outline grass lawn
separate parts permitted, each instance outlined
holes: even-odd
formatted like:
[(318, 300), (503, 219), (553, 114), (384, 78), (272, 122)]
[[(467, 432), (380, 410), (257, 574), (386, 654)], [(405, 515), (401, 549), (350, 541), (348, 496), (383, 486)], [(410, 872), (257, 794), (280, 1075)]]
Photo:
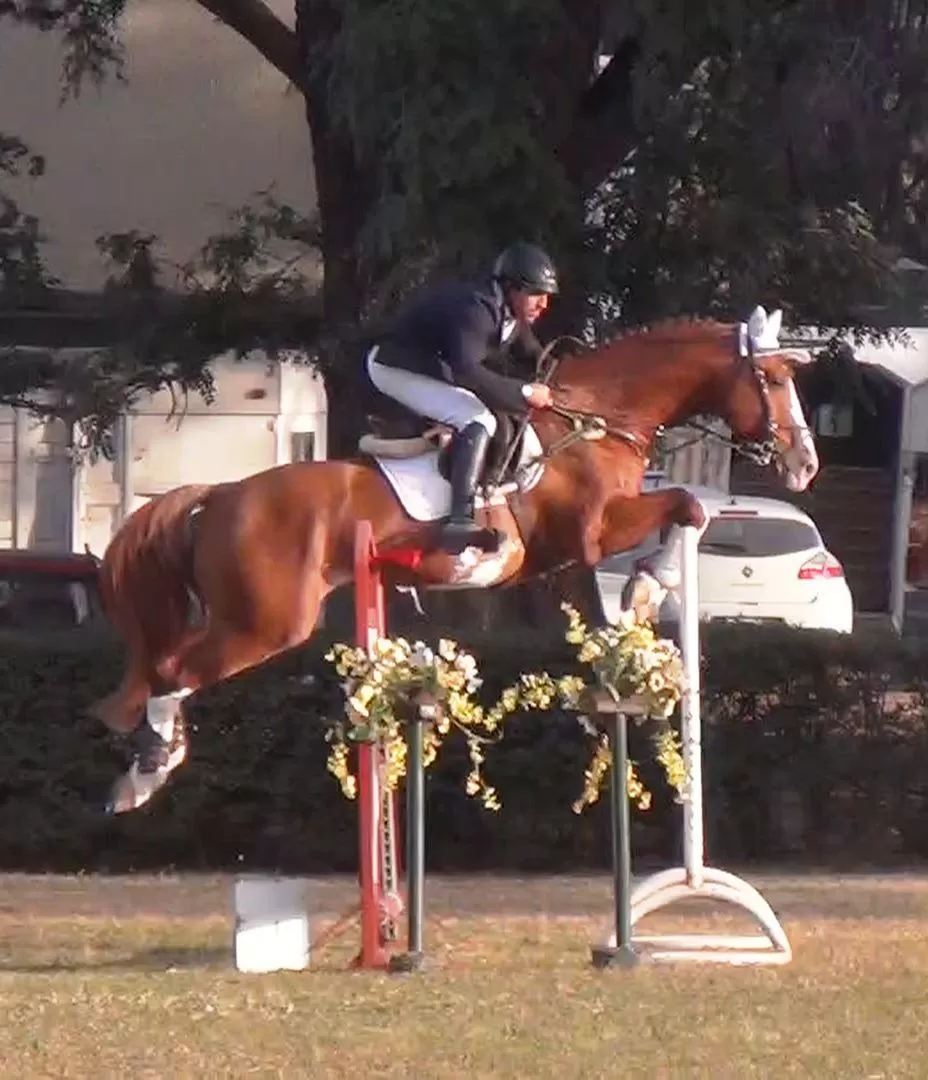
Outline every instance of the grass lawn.
[[(357, 937), (354, 931), (319, 948), (309, 972), (244, 977), (232, 969), (231, 881), (220, 877), (81, 878), (6, 876), (0, 894), (0, 1078), (39, 1078), (343, 1078), (523, 1078), (642, 1080), (802, 1077), (806, 1080), (893, 1080), (928, 1076), (928, 874), (875, 877), (751, 877), (779, 912), (793, 944), (794, 961), (782, 968), (666, 967), (596, 973), (589, 964), (589, 943), (603, 938), (609, 919), (610, 887), (607, 877), (428, 879), (426, 947), (434, 962), (427, 972), (409, 977), (346, 971)], [(645, 929), (747, 929), (747, 917), (692, 905), (648, 918)], [(314, 884), (315, 932), (319, 935), (356, 897), (352, 881), (327, 879)]]

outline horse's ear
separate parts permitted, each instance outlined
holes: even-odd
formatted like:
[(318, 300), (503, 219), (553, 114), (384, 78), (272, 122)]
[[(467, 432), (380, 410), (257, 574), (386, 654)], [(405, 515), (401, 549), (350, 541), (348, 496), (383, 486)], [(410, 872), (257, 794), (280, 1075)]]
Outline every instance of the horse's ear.
[(752, 341), (756, 343), (765, 336), (767, 321), (767, 315), (765, 310), (762, 306), (758, 305), (752, 312), (748, 320), (747, 327), (749, 336)]
[(782, 321), (782, 309), (777, 309), (768, 316), (764, 308), (758, 305), (751, 314), (747, 326), (749, 335), (755, 349), (759, 351), (773, 351), (779, 348), (779, 337)]

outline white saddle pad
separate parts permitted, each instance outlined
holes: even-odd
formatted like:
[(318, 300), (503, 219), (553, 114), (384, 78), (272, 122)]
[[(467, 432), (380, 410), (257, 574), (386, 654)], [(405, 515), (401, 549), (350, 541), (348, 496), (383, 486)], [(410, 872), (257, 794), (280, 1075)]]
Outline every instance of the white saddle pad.
[[(374, 456), (374, 460), (391, 486), (404, 510), (414, 520), (424, 522), (434, 521), (445, 517), (450, 513), (451, 493), (450, 485), (441, 475), (438, 468), (439, 450), (434, 450), (413, 457), (399, 459)], [(518, 490), (527, 491), (537, 484), (544, 470), (542, 462), (530, 463), (541, 456), (542, 446), (534, 429), (530, 425), (526, 428), (518, 465)], [(509, 484), (488, 492), (480, 491), (476, 499), (476, 506), (503, 505), (516, 485)]]

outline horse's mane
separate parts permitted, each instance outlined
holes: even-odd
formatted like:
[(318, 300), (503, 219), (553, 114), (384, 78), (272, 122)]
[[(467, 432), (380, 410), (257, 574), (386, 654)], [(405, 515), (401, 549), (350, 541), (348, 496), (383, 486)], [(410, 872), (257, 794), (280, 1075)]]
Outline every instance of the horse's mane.
[(687, 341), (723, 333), (730, 329), (732, 324), (701, 316), (682, 315), (667, 317), (650, 324), (642, 324), (618, 327), (600, 343), (600, 348), (629, 340), (645, 337), (653, 341)]
[[(663, 318), (651, 324), (615, 327), (614, 333), (603, 337), (593, 346), (582, 346), (577, 350), (569, 349), (562, 354), (562, 361), (599, 358), (609, 360), (614, 358), (613, 354), (623, 346), (633, 345), (637, 343), (653, 345), (670, 344), (683, 344), (708, 340), (731, 331), (732, 324), (705, 317), (682, 315)], [(577, 339), (571, 339), (574, 344), (582, 345)]]

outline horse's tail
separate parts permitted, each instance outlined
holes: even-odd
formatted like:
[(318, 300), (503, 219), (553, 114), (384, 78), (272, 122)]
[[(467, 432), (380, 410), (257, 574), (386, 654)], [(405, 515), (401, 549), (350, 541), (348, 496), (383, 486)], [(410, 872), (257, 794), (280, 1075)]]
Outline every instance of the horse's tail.
[(128, 722), (127, 713), (136, 713), (151, 692), (151, 682), (160, 660), (175, 648), (188, 626), (193, 584), (190, 515), (210, 490), (208, 485), (186, 485), (153, 498), (130, 515), (107, 547), (98, 571), (103, 606), (110, 621), (125, 639), (131, 653), (121, 688), (94, 705), (91, 711), (111, 727), (122, 730)]

